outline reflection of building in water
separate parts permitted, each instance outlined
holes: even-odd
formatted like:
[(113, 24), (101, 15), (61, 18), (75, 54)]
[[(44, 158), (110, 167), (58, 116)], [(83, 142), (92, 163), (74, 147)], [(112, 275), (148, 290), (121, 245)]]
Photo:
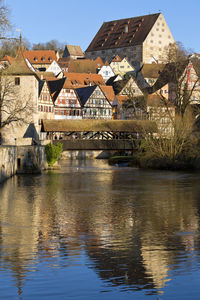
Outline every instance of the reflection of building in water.
[(152, 245), (141, 247), (142, 257), (144, 266), (149, 277), (151, 277), (153, 282), (154, 282), (155, 288), (159, 290), (165, 286), (166, 282), (170, 280), (168, 277), (169, 255), (164, 247), (164, 246)]
[[(139, 174), (142, 171), (119, 171), (115, 168), (92, 165), (79, 164), (77, 161), (71, 164), (66, 165), (65, 170), (50, 172), (46, 175), (30, 177), (22, 176), (13, 178), (5, 183), (0, 190), (0, 215), (1, 225), (0, 254), (3, 268), (11, 269), (20, 289), (29, 272), (37, 269), (37, 263), (45, 258), (49, 265), (58, 265), (62, 261), (57, 258), (63, 256), (66, 265), (74, 264), (82, 253), (83, 247), (90, 260), (88, 266), (92, 266), (101, 279), (114, 285), (126, 285), (131, 289), (162, 289), (168, 279), (168, 266), (179, 263), (177, 258), (180, 250), (182, 254), (187, 250), (193, 250), (195, 238), (195, 233), (198, 229), (199, 216), (192, 195), (183, 190), (177, 189), (174, 181), (169, 179), (164, 182), (159, 177), (159, 184), (155, 184), (155, 179), (146, 173)], [(191, 232), (186, 236), (178, 233), (183, 231)]]

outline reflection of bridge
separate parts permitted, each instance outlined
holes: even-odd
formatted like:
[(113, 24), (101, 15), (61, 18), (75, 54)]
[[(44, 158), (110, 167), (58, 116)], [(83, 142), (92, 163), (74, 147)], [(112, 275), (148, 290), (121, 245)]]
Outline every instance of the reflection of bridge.
[(46, 138), (53, 141), (54, 145), (55, 143), (62, 142), (63, 146), (63, 150), (132, 150), (136, 148), (138, 142), (142, 137), (144, 133), (149, 132), (156, 132), (156, 127), (154, 123), (150, 121), (144, 120), (141, 121), (137, 120), (90, 120), (86, 120), (43, 120), (42, 128), (42, 132), (46, 132)]

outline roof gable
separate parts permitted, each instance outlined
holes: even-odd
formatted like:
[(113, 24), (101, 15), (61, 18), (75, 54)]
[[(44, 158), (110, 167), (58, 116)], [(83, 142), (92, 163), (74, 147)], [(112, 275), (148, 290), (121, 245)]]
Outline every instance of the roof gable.
[(100, 86), (100, 88), (109, 102), (111, 103), (113, 102), (115, 98), (115, 94), (112, 86)]
[(39, 81), (39, 78), (35, 72), (34, 72), (29, 68), (25, 58), (23, 54), (23, 51), (21, 47), (19, 47), (18, 52), (16, 57), (13, 61), (11, 65), (5, 70), (6, 74), (11, 75), (24, 75), (31, 76), (29, 75), (35, 76)]
[(66, 45), (65, 48), (63, 55), (63, 57), (74, 56), (84, 57), (84, 53), (82, 51), (81, 47), (77, 45)]
[(87, 102), (89, 98), (97, 87), (98, 86), (87, 86), (89, 87), (84, 87), (75, 89), (80, 101), (81, 105), (84, 106), (86, 102)]
[(60, 93), (60, 92), (62, 89), (64, 85), (66, 78), (60, 78), (62, 79), (52, 80), (47, 80), (47, 82), (50, 92), (52, 98), (54, 102), (55, 102), (55, 101)]

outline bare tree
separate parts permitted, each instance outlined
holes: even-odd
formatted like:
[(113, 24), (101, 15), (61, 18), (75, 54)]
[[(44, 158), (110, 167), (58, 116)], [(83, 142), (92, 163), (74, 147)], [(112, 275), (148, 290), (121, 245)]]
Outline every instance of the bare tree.
[(56, 40), (52, 40), (45, 43), (41, 43), (35, 44), (34, 43), (32, 49), (35, 50), (53, 50), (58, 51), (60, 55), (63, 53), (65, 46), (68, 43), (62, 43)]
[(158, 91), (164, 103), (167, 108), (167, 104), (166, 97), (162, 93), (160, 88), (166, 84), (168, 84), (169, 96), (169, 100), (175, 105), (176, 109), (176, 114), (183, 117), (187, 110), (187, 109), (191, 109), (192, 105), (200, 105), (200, 94), (199, 83), (200, 79), (199, 74), (200, 66), (196, 61), (191, 59), (191, 55), (188, 51), (184, 49), (182, 45), (177, 45), (173, 44), (168, 50), (167, 55), (168, 62), (163, 70), (160, 75), (160, 77), (154, 85), (148, 89), (147, 88), (148, 92)]
[(123, 115), (130, 119), (142, 119), (146, 118), (147, 109), (146, 102), (146, 95), (142, 93), (137, 84), (135, 81), (135, 79), (134, 75), (126, 75), (123, 80), (117, 81), (115, 84), (114, 88), (116, 93), (122, 96), (124, 96), (123, 102), (121, 107)]
[(21, 125), (25, 123), (28, 124), (30, 123), (30, 117), (35, 111), (34, 107), (31, 100), (31, 95), (29, 95), (25, 100), (22, 96), (16, 86), (14, 82), (14, 78), (12, 78), (5, 73), (2, 75), (1, 73), (0, 80), (0, 132), (5, 126), (12, 125), (12, 126), (16, 124), (20, 126)]
[(9, 18), (9, 11), (8, 7), (3, 4), (3, 0), (0, 0), (0, 33), (1, 37), (9, 30), (11, 29), (11, 24)]
[[(9, 38), (11, 39), (4, 39), (1, 41), (0, 52), (0, 58), (2, 58), (6, 55), (8, 55), (12, 57), (15, 57), (17, 53), (20, 43), (20, 39), (15, 39)], [(29, 50), (31, 46), (30, 47), (30, 43), (26, 38), (22, 38), (24, 39), (21, 42), (21, 47), (22, 45), (24, 50)]]

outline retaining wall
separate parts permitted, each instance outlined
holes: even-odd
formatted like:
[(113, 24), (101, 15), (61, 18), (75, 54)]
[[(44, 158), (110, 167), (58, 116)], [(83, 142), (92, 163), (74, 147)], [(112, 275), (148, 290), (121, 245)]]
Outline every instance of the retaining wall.
[(44, 146), (35, 145), (33, 146), (0, 146), (0, 183), (17, 173), (22, 173), (20, 174), (27, 173), (40, 173), (43, 169), (47, 168), (47, 166)]

